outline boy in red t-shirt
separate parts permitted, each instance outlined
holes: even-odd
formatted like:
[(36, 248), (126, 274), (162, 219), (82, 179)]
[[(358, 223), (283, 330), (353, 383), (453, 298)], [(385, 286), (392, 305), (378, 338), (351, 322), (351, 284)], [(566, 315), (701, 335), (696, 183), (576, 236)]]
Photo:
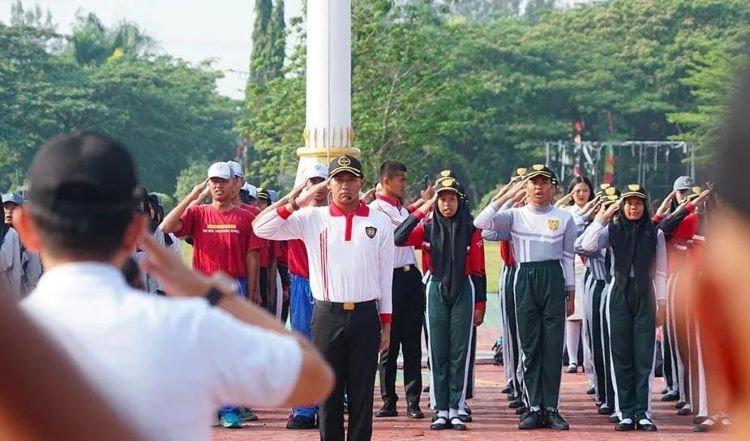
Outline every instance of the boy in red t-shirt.
[[(233, 206), (232, 199), (234, 185), (231, 170), (226, 162), (214, 163), (209, 169), (208, 179), (194, 188), (191, 193), (166, 216), (161, 226), (164, 233), (174, 233), (177, 237), (192, 236), (194, 249), (192, 263), (194, 269), (204, 274), (210, 275), (216, 272), (223, 272), (238, 281), (239, 292), (243, 297), (255, 299), (258, 273), (259, 239), (254, 235), (251, 224), (255, 216), (251, 212)], [(200, 197), (207, 184), (212, 200), (212, 204), (202, 205), (190, 204)]]

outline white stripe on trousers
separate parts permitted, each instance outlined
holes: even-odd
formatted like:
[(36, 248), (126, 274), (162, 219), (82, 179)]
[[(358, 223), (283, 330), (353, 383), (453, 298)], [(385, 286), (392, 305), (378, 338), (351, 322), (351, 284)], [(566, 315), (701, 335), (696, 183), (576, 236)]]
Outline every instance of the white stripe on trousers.
[(469, 375), (471, 360), (472, 338), (475, 329), (473, 323), (475, 306), (475, 288), (471, 279), (471, 277), (468, 277), (469, 284), (471, 288), (471, 299), (472, 303), (471, 314), (471, 319), (469, 323), (470, 330), (469, 331), (469, 336), (465, 366), (464, 383), (463, 391), (459, 403), (458, 411), (465, 411), (465, 403), (469, 381), (473, 381), (473, 378), (469, 379)]

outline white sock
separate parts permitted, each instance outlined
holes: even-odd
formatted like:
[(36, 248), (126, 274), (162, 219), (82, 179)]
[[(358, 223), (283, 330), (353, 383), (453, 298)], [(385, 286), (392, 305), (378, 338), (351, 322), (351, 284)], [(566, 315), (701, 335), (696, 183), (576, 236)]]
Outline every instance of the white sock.
[(538, 406), (531, 406), (530, 409), (531, 411), (535, 411), (537, 412), (541, 410), (542, 409)]
[(446, 410), (439, 410), (438, 413), (438, 417), (446, 418), (447, 419), (449, 415), (449, 412)]
[(458, 409), (450, 409), (449, 414), (451, 419), (458, 417)]
[(578, 360), (578, 355), (579, 341), (581, 333), (581, 321), (578, 320), (574, 321), (566, 321), (566, 344), (569, 360), (569, 364), (577, 364)]
[(644, 418), (640, 420), (639, 421), (639, 425), (652, 424), (652, 422), (648, 419)]
[(631, 418), (625, 418), (621, 420), (621, 423), (626, 424), (632, 424), (633, 422)]

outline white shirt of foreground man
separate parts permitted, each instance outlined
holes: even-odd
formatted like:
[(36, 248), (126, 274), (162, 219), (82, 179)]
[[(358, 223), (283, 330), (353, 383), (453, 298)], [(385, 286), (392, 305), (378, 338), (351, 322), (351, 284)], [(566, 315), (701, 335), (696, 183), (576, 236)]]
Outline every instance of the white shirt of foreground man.
[(203, 298), (166, 298), (131, 289), (119, 271), (110, 265), (94, 263), (76, 263), (57, 267), (43, 275), (35, 291), (22, 302), (22, 307), (60, 343), (93, 384), (125, 419), (132, 422), (155, 439), (182, 441), (210, 439), (210, 429), (215, 411), (225, 404), (259, 404), (274, 406), (283, 404), (295, 386), (301, 367), (301, 352), (295, 340), (244, 324), (217, 308), (211, 307)]

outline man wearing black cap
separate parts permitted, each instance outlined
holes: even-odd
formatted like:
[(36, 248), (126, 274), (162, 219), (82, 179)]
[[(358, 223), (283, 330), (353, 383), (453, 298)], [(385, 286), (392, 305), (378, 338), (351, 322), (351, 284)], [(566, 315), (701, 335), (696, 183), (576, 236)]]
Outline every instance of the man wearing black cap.
[[(40, 258), (37, 254), (25, 249), (19, 241), (20, 261), (19, 269), (21, 278), (20, 293), (22, 298), (28, 295), (36, 286), (42, 274), (43, 270)], [(13, 227), (13, 213), (15, 209), (23, 205), (24, 199), (21, 194), (13, 192), (13, 193), (4, 194), (2, 198), (5, 225)], [(7, 227), (3, 229), (5, 231)]]
[[(14, 213), (14, 222), (27, 248), (40, 253), (46, 269), (35, 291), (22, 302), (23, 309), (60, 344), (121, 416), (158, 440), (209, 440), (211, 419), (222, 403), (281, 405), (303, 403), (321, 399), (332, 381), (324, 363), (309, 345), (285, 331), (277, 321), (235, 295), (232, 289), (188, 270), (176, 256), (157, 244), (147, 232), (147, 217), (137, 212), (137, 181), (131, 156), (119, 143), (100, 134), (85, 132), (52, 137), (40, 148), (29, 171), (29, 200)], [(128, 288), (120, 269), (140, 242), (149, 254), (142, 267), (162, 280), (168, 294), (192, 297), (168, 299)], [(319, 381), (325, 385), (315, 393), (309, 392)]]
[[(298, 188), (260, 214), (253, 223), (259, 237), (274, 240), (303, 239), (308, 255), (311, 287), (315, 302), (312, 324), (312, 339), (336, 372), (336, 386), (331, 396), (320, 405), (320, 434), (324, 441), (344, 440), (343, 407), (344, 392), (348, 397), (348, 439), (360, 441), (371, 439), (374, 380), (378, 361), (378, 348), (382, 351), (389, 347), (394, 249), (393, 230), (387, 217), (378, 211), (369, 209), (358, 197), (363, 184), (363, 176), (360, 161), (351, 156), (340, 156), (329, 164), (329, 179), (307, 189)], [(331, 193), (332, 201), (330, 207), (309, 207), (317, 192), (327, 185)]]
[[(523, 383), (525, 387), (524, 400), (530, 411), (523, 415), (519, 425), (519, 429), (534, 429), (548, 427), (557, 430), (568, 430), (568, 424), (558, 413), (560, 390), (562, 357), (564, 338), (565, 318), (573, 313), (575, 296), (574, 261), (575, 224), (571, 213), (550, 205), (557, 190), (558, 181), (553, 171), (543, 165), (535, 165), (528, 169), (524, 182), (510, 184), (514, 187), (498, 200), (490, 203), (475, 219), (475, 225), (480, 229), (511, 233), (515, 257), (519, 265), (515, 275), (515, 302)], [(514, 208), (498, 211), (516, 192), (512, 190), (520, 185), (526, 189), (527, 205), (521, 208)]]

